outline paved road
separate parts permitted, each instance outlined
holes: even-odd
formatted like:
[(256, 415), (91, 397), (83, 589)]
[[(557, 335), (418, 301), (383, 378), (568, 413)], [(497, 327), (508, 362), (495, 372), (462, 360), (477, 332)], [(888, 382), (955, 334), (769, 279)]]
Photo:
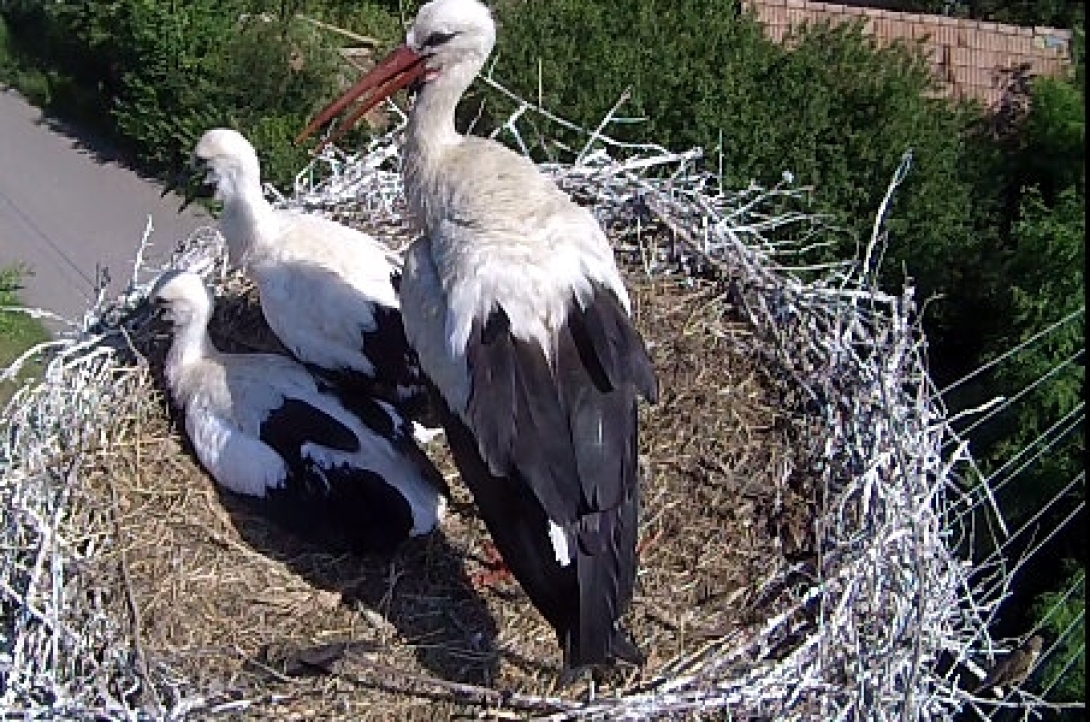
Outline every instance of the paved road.
[(79, 320), (92, 298), (97, 267), (108, 268), (111, 278), (110, 290), (118, 292), (132, 275), (132, 262), (150, 214), (154, 228), (150, 255), (154, 261), (167, 258), (177, 242), (198, 226), (211, 222), (207, 213), (196, 207), (179, 214), (180, 199), (176, 196), (160, 197), (161, 187), (116, 162), (114, 152), (94, 139), (74, 132), (46, 119), (16, 93), (0, 88), (0, 268), (21, 262), (34, 271), (21, 295), (28, 306), (49, 309), (68, 319)]

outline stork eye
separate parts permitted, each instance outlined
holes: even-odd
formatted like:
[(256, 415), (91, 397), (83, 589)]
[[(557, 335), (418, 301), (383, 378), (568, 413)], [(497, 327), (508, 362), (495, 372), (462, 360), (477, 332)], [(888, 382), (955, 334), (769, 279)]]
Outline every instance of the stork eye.
[(425, 47), (436, 48), (446, 43), (455, 37), (459, 33), (453, 32), (448, 33), (436, 31), (431, 33), (424, 41), (422, 45)]

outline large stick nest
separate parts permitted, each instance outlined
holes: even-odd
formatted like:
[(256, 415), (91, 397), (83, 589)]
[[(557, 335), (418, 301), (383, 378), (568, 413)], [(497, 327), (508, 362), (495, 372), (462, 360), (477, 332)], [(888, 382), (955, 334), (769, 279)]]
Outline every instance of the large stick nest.
[[(551, 632), (513, 583), (474, 584), (487, 567), (483, 527), (439, 440), (428, 450), (451, 478), (456, 501), (438, 533), (412, 542), (391, 559), (334, 555), (291, 538), (233, 498), (220, 494), (189, 452), (161, 384), (160, 367), (170, 337), (142, 303), (155, 269), (145, 269), (121, 298), (94, 307), (81, 333), (56, 345), (43, 379), (22, 389), (4, 413), (0, 595), (0, 706), (32, 717), (201, 719), (242, 714), (248, 719), (438, 719), (457, 715), (634, 718), (726, 708), (733, 714), (782, 719), (950, 718), (964, 702), (955, 674), (989, 638), (943, 513), (960, 495), (951, 478), (962, 452), (943, 454), (946, 427), (925, 371), (910, 292), (891, 296), (874, 289), (872, 260), (880, 250), (880, 233), (858, 261), (799, 269), (807, 254), (833, 233), (804, 211), (805, 191), (789, 185), (727, 193), (695, 165), (697, 153), (674, 155), (653, 146), (620, 149), (597, 136), (598, 151), (541, 167), (596, 212), (609, 232), (633, 294), (635, 319), (650, 347), (663, 392), (659, 405), (642, 409), (641, 462), (645, 484), (639, 583), (628, 626), (650, 659), (643, 669), (557, 689), (558, 654)], [(403, 247), (406, 242), (394, 133), (356, 157), (329, 150), (301, 175), (289, 205), (327, 212)], [(250, 286), (226, 265), (221, 241), (207, 228), (181, 244), (170, 265), (200, 270), (217, 293), (212, 336), (224, 351), (277, 350)]]

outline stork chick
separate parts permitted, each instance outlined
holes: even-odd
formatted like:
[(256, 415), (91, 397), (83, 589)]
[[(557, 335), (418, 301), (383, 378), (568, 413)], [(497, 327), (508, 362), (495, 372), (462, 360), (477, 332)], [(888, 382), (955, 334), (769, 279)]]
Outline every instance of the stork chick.
[(212, 311), (212, 298), (198, 275), (173, 270), (160, 277), (149, 297), (174, 325), (174, 337), (166, 360), (165, 376), (172, 399), (184, 411), (186, 432), (200, 463), (224, 489), (260, 502), (274, 521), (321, 544), (363, 552), (389, 552), (408, 537), (429, 533), (437, 524), (444, 507), (445, 481), (413, 440), (410, 427), (389, 404), (363, 399), (371, 411), (362, 419), (346, 409), (334, 394), (322, 389), (307, 369), (288, 357), (272, 354), (223, 354), (216, 349), (206, 331)]
[(406, 340), (397, 289), (401, 271), (401, 260), (383, 244), (361, 232), (318, 215), (274, 208), (263, 195), (258, 155), (248, 140), (237, 131), (220, 127), (206, 132), (194, 148), (194, 159), (207, 168), (206, 181), (215, 187), (216, 198), (224, 203), (219, 225), (233, 264), (241, 266), (257, 286), (263, 315), (274, 333), (296, 358), (346, 388), (367, 395), (376, 395), (412, 415), (426, 416), (426, 395), (417, 359)]

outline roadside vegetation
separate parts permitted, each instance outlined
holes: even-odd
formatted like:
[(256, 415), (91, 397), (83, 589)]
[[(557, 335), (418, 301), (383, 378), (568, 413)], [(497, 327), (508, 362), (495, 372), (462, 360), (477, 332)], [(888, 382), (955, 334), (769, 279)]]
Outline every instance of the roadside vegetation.
[[(25, 351), (49, 338), (49, 334), (40, 322), (30, 316), (15, 309), (22, 306), (18, 293), (28, 271), (20, 267), (9, 267), (0, 270), (0, 369), (6, 368)], [(0, 409), (6, 404), (16, 389), (26, 380), (40, 373), (42, 367), (34, 362), (26, 365), (16, 380), (0, 383)]]
[[(1085, 107), (1082, 3), (1062, 0), (976, 1), (951, 5), (957, 15), (1004, 22), (1059, 25), (1075, 29), (1075, 70), (1069, 78), (1031, 80), (1015, 86), (1002, 112), (989, 116), (980, 106), (934, 98), (926, 65), (911, 46), (876, 47), (857, 26), (804, 28), (787, 47), (771, 43), (737, 0), (631, 0), (496, 0), (501, 35), (494, 73), (507, 86), (585, 127), (594, 127), (627, 89), (631, 90), (621, 115), (646, 119), (609, 128), (618, 139), (658, 142), (679, 151), (698, 144), (721, 169), (727, 186), (777, 182), (788, 170), (800, 185), (813, 187), (813, 210), (829, 214), (846, 232), (838, 256), (850, 255), (867, 235), (890, 176), (909, 147), (915, 163), (887, 218), (891, 245), (883, 267), (891, 285), (911, 277), (926, 305), (933, 375), (941, 388), (1000, 355), (1084, 304), (1085, 222)], [(216, 124), (235, 127), (252, 138), (274, 183), (286, 184), (305, 159), (290, 141), (309, 115), (350, 78), (337, 50), (355, 42), (297, 18), (300, 13), (365, 35), (378, 57), (401, 39), (401, 18), (412, 18), (419, 3), (388, 0), (176, 0), (170, 3), (118, 0), (109, 3), (14, 1), (0, 4), (0, 77), (52, 112), (100, 127), (131, 151), (134, 163), (146, 172), (165, 175), (177, 169), (202, 131)], [(1067, 365), (974, 436), (974, 452), (986, 471), (996, 468), (1081, 402), (1085, 359)], [(960, 389), (946, 402), (955, 409), (1017, 393), (1086, 345), (1083, 324), (1076, 322)], [(1004, 623), (1017, 635), (1087, 559), (1081, 536), (1074, 530), (1056, 537), (1033, 571), (1024, 573)], [(1086, 442), (1081, 428), (1071, 433), (1001, 501), (1013, 527), (1041, 508), (1081, 467)], [(465, 111), (484, 133), (513, 108), (502, 96), (479, 86)], [(1041, 521), (1047, 528), (1085, 498), (1085, 482)], [(904, 10), (941, 12), (940, 0), (903, 0)], [(1080, 594), (1064, 602), (1076, 615), (1085, 605)], [(1082, 686), (1063, 686), (1070, 699), (1082, 699)]]
[(290, 142), (311, 111), (330, 97), (344, 73), (336, 52), (344, 38), (330, 35), (312, 24), (295, 20), (296, 12), (314, 4), (314, 13), (382, 38), (395, 38), (396, 19), (380, 6), (357, 2), (352, 16), (345, 16), (336, 3), (251, 2), (247, 0), (191, 0), (183, 2), (153, 3), (126, 0), (106, 3), (66, 2), (17, 2), (2, 4), (4, 28), (0, 28), (0, 79), (11, 83), (42, 108), (104, 132), (131, 155), (133, 163), (146, 173), (164, 175), (181, 166), (204, 129), (218, 125), (234, 126), (249, 137), (263, 157), (269, 179), (282, 184), (289, 181), (305, 161), (305, 152)]

